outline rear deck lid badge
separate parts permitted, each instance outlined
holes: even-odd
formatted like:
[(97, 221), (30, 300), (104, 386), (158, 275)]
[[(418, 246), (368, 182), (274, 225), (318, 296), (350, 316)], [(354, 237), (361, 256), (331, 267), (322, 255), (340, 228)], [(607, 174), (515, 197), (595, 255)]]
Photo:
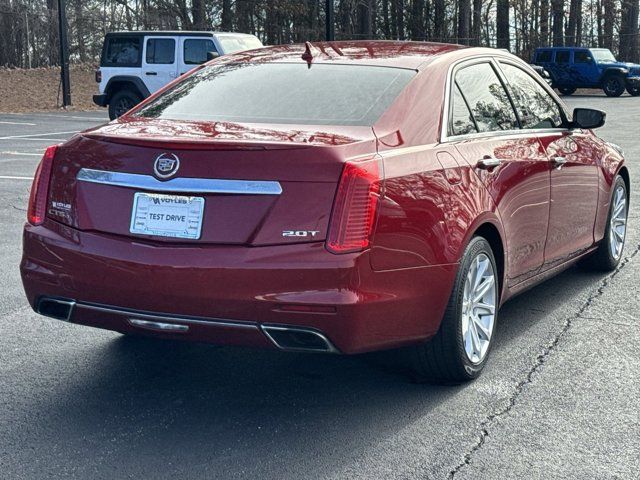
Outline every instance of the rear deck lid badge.
[(179, 169), (180, 163), (179, 158), (175, 154), (169, 153), (161, 153), (156, 159), (154, 163), (154, 172), (155, 176), (161, 179), (167, 179), (175, 175)]

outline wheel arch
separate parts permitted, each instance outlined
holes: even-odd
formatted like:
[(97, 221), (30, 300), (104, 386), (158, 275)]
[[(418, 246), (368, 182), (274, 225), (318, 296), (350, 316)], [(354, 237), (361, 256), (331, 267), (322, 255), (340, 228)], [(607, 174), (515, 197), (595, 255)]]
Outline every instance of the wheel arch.
[(500, 231), (494, 223), (487, 221), (478, 226), (471, 237), (480, 236), (487, 240), (492, 250), (496, 262), (496, 266), (498, 270), (499, 288), (500, 296), (502, 296), (505, 280), (506, 259), (505, 252), (505, 246)]
[(630, 200), (631, 190), (631, 186), (630, 175), (626, 165), (623, 164), (619, 169), (617, 173), (617, 174), (621, 176), (624, 181), (626, 186), (627, 196), (627, 201), (629, 204)]
[(143, 99), (147, 98), (150, 94), (149, 90), (144, 83), (139, 77), (131, 76), (115, 76), (110, 78), (105, 88), (105, 92), (107, 96), (107, 102), (109, 102), (114, 94), (118, 91), (124, 89), (131, 89), (138, 93), (141, 97)]
[(602, 82), (607, 78), (611, 76), (615, 76), (626, 77), (626, 76), (629, 71), (621, 67), (611, 67), (604, 69), (601, 75), (600, 80)]

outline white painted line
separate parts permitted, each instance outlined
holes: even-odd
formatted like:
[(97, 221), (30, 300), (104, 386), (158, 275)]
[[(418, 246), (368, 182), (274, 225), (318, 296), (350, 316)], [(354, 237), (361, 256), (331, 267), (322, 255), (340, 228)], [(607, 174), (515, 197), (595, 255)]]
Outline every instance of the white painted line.
[(10, 136), (0, 137), (0, 140), (18, 139), (38, 137), (44, 137), (52, 135), (72, 134), (77, 133), (78, 133), (78, 131), (66, 131), (62, 132), (58, 132), (42, 133), (22, 135), (18, 135)]
[(35, 126), (38, 125), (34, 123), (22, 122), (16, 122), (4, 121), (0, 121), (0, 124), (15, 125), (22, 125), (31, 126)]
[(6, 176), (0, 175), (0, 179), (20, 180), (33, 180), (33, 177), (21, 176)]
[(1, 138), (0, 136), (0, 140), (11, 141), (9, 140), (29, 141), (50, 142), (64, 142), (68, 140), (69, 139), (63, 138)]
[(0, 155), (22, 156), (42, 156), (43, 154), (42, 152), (38, 153), (28, 153), (24, 152), (8, 151), (2, 151), (1, 150)]

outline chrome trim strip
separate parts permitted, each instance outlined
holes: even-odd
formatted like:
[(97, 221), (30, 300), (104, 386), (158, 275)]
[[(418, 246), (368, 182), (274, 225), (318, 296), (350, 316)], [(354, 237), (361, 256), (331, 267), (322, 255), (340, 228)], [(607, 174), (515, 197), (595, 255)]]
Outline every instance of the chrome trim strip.
[(134, 318), (129, 318), (128, 321), (131, 325), (138, 327), (152, 330), (174, 332), (181, 332), (181, 333), (189, 331), (189, 326), (182, 324), (168, 323), (145, 320), (138, 319)]
[[(259, 326), (262, 331), (277, 348), (286, 351), (314, 352), (319, 353), (340, 353), (339, 351), (323, 333), (313, 329), (301, 327), (292, 327), (281, 325), (271, 325), (268, 324)], [(322, 350), (311, 348), (303, 348), (305, 347), (295, 348), (283, 347), (273, 338), (269, 332), (271, 330), (289, 332), (297, 332), (315, 335), (325, 343), (327, 349)]]
[(161, 181), (149, 175), (107, 171), (85, 168), (81, 168), (76, 177), (78, 181), (158, 192), (205, 193), (255, 195), (279, 195), (283, 192), (280, 183), (276, 181), (266, 181), (215, 179), (180, 177), (165, 181)]
[(194, 318), (166, 315), (168, 314), (143, 313), (133, 310), (124, 309), (83, 303), (78, 303), (75, 308), (104, 312), (141, 319), (142, 320), (175, 322), (188, 324), (214, 325), (219, 326), (259, 330), (258, 325), (255, 323), (216, 319), (209, 319), (198, 317)]

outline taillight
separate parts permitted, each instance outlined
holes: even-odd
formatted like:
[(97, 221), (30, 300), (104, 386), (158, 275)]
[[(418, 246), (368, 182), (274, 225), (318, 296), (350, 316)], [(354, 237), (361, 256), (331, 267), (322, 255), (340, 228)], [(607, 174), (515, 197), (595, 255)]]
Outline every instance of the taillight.
[(101, 83), (102, 79), (102, 73), (100, 69), (96, 69), (95, 72), (95, 80), (97, 83)]
[(27, 218), (28, 222), (33, 225), (39, 225), (43, 223), (45, 218), (47, 206), (49, 185), (53, 161), (58, 147), (59, 146), (55, 145), (47, 148), (39, 165), (36, 170), (30, 194)]
[(360, 251), (370, 246), (370, 239), (374, 226), (379, 195), (381, 178), (378, 158), (361, 162), (349, 162), (345, 164), (341, 177), (334, 204), (326, 246), (329, 251), (336, 254)]

